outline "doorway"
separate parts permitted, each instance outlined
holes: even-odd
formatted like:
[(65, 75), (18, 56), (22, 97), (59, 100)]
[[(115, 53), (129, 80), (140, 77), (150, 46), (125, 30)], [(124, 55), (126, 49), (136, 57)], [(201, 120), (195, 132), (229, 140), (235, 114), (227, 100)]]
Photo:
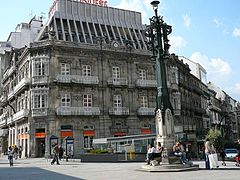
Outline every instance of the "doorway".
[(36, 157), (44, 157), (45, 155), (45, 138), (37, 138), (36, 141)]

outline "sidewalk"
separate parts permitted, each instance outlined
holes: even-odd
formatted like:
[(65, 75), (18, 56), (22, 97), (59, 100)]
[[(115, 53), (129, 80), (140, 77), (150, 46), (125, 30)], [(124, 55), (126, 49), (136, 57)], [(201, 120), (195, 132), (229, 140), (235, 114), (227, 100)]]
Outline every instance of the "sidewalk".
[(63, 180), (78, 180), (82, 179), (93, 180), (120, 180), (124, 179), (129, 180), (144, 179), (153, 180), (161, 178), (163, 180), (169, 179), (170, 180), (204, 180), (208, 179), (215, 180), (238, 180), (240, 173), (240, 168), (235, 166), (235, 162), (227, 162), (227, 166), (222, 166), (220, 160), (219, 163), (220, 167), (218, 169), (210, 170), (205, 170), (205, 165), (204, 161), (194, 161), (194, 164), (199, 164), (201, 170), (195, 171), (178, 172), (152, 173), (148, 172), (144, 172), (138, 171), (145, 162), (137, 163), (97, 163), (90, 163), (80, 162), (79, 159), (71, 160), (67, 162), (65, 161), (60, 161), (60, 165), (51, 165), (49, 160), (42, 158), (37, 158), (19, 159), (14, 162), (14, 167), (9, 167), (7, 156), (0, 159), (0, 179), (8, 180), (16, 179), (16, 180), (20, 179), (37, 180), (50, 180), (54, 179)]
[[(52, 159), (40, 158), (25, 158), (19, 159), (19, 157), (16, 161), (14, 158), (14, 164), (23, 164), (44, 165), (50, 165)], [(81, 162), (81, 159), (69, 159), (67, 162), (65, 159), (61, 159), (63, 160), (58, 162), (60, 162), (60, 165), (72, 165), (89, 164), (93, 164), (91, 165), (100, 164), (143, 164), (146, 162), (133, 163), (131, 162), (127, 163), (129, 162), (120, 163), (122, 162), (110, 163), (99, 163), (85, 162)], [(216, 168), (220, 170), (223, 169), (239, 169), (240, 171), (240, 167), (238, 167), (235, 165), (236, 163), (232, 161), (228, 161), (226, 162), (227, 166), (223, 166), (221, 161), (219, 161), (219, 168)], [(204, 170), (205, 168), (205, 162), (203, 161), (193, 161), (193, 163), (199, 165), (200, 170)], [(9, 164), (8, 159), (6, 155), (5, 155), (0, 158), (0, 164)]]

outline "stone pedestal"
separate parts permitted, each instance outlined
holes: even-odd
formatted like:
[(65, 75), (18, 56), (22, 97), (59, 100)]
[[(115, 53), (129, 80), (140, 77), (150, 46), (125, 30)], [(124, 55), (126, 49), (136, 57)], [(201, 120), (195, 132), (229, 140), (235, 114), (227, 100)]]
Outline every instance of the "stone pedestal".
[(162, 153), (162, 159), (161, 163), (159, 163), (155, 160), (151, 161), (149, 165), (143, 165), (139, 170), (150, 172), (174, 172), (181, 171), (198, 170), (199, 166), (198, 165), (194, 165), (191, 163), (187, 164), (183, 164), (181, 163), (179, 158), (174, 156), (168, 156), (172, 153), (173, 149), (174, 144), (175, 146), (175, 141), (174, 124), (173, 117), (170, 109), (166, 109), (163, 113), (159, 108), (156, 113), (156, 132), (157, 136), (156, 138), (157, 144), (159, 141), (164, 148), (164, 149)]

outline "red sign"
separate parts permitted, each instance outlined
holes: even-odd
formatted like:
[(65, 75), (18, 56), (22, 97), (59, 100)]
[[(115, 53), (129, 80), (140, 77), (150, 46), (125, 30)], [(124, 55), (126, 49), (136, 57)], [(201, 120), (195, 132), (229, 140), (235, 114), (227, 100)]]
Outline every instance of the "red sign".
[[(78, 2), (90, 4), (101, 6), (106, 7), (107, 5), (107, 1), (105, 0), (74, 0), (72, 1)], [(51, 7), (50, 8), (49, 12), (49, 16), (54, 12), (53, 10), (55, 9), (56, 5), (58, 2), (58, 0), (54, 0), (54, 1)]]
[(107, 6), (107, 1), (105, 0), (73, 0), (76, 1), (84, 3), (97, 5), (102, 6)]
[(37, 132), (39, 133), (35, 133), (35, 138), (45, 138), (46, 136), (45, 132)]
[(84, 130), (83, 132), (84, 136), (95, 136), (95, 131), (93, 130)]
[(68, 137), (73, 137), (73, 131), (72, 130), (70, 131), (61, 131), (61, 138)]
[(152, 133), (151, 129), (146, 129), (142, 128), (141, 131), (142, 134), (151, 134)]

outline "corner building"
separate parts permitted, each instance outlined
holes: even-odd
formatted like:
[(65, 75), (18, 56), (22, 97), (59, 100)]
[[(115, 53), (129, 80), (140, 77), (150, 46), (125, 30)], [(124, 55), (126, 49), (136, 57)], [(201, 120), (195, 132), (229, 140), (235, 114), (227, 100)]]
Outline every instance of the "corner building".
[(10, 64), (16, 67), (15, 73), (8, 77), (4, 86), (9, 97), (11, 88), (13, 95), (7, 99), (18, 110), (15, 114), (7, 105), (5, 111), (9, 114), (7, 123), (9, 127), (9, 144), (23, 145), (25, 150), (28, 146), (26, 156), (36, 157), (49, 155), (52, 140), (62, 143), (66, 137), (74, 137), (74, 156), (78, 156), (86, 150), (91, 148), (93, 138), (139, 134), (152, 134), (155, 128), (154, 117), (156, 89), (155, 63), (151, 61), (144, 39), (142, 22), (140, 13), (107, 7), (103, 7), (69, 0), (59, 0), (54, 2), (49, 13), (49, 19), (40, 32), (35, 42), (28, 47), (13, 52)]

